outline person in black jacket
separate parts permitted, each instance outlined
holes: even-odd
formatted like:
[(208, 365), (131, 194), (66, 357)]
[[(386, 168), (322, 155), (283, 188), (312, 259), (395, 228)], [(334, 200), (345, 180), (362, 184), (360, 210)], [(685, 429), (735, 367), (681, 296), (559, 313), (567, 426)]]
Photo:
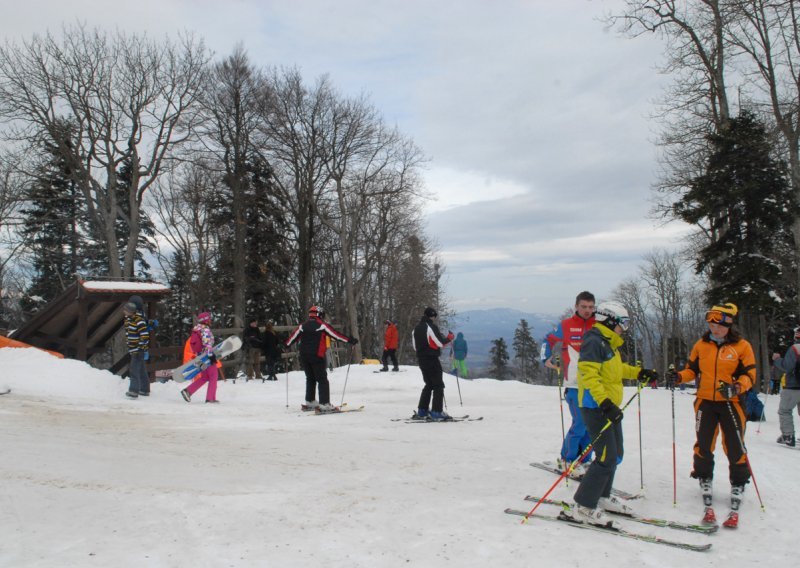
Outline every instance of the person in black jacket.
[(246, 381), (253, 379), (263, 379), (261, 374), (260, 363), (260, 357), (263, 346), (263, 337), (258, 325), (258, 318), (252, 318), (243, 333), (243, 342), (246, 347), (245, 360), (246, 361), (245, 370), (247, 377)]
[[(353, 345), (358, 343), (357, 338), (351, 338), (334, 329), (324, 321), (324, 310), (317, 306), (312, 306), (309, 310), (309, 320), (297, 327), (285, 343), (287, 347), (291, 346), (294, 342), (299, 341), (299, 357), (306, 375), (306, 389), (305, 402), (302, 406), (303, 410), (314, 410), (318, 407), (322, 412), (329, 412), (336, 409), (330, 403), (330, 391), (325, 360), (325, 356), (327, 349), (326, 337)], [(319, 392), (319, 404), (314, 398), (317, 385)]]
[(272, 323), (268, 321), (263, 334), (263, 352), (266, 363), (266, 380), (274, 381), (278, 381), (276, 374), (278, 360), (281, 354), (280, 342)]
[(452, 341), (455, 335), (451, 332), (445, 337), (433, 321), (438, 315), (434, 308), (426, 307), (422, 318), (413, 330), (412, 343), (417, 355), (418, 362), (425, 384), (421, 394), (417, 410), (413, 417), (414, 419), (448, 420), (453, 419), (443, 410), (444, 394), (443, 370), (439, 359), (442, 347)]

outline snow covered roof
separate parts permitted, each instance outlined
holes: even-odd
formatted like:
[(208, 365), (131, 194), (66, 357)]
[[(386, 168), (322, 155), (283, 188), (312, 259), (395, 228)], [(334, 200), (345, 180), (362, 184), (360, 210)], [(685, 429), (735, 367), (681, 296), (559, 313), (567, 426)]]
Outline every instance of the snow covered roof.
[(169, 287), (163, 284), (155, 282), (136, 282), (91, 280), (81, 282), (82, 287), (88, 291), (107, 292), (140, 293), (162, 293), (170, 291)]

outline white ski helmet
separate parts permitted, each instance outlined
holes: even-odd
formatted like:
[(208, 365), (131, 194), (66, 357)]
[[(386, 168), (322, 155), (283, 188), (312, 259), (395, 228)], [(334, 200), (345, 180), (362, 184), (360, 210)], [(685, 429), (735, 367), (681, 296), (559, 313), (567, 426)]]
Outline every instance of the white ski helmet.
[(601, 302), (596, 308), (595, 321), (604, 325), (612, 330), (619, 324), (623, 331), (627, 331), (630, 325), (630, 317), (626, 308), (618, 302), (614, 301)]

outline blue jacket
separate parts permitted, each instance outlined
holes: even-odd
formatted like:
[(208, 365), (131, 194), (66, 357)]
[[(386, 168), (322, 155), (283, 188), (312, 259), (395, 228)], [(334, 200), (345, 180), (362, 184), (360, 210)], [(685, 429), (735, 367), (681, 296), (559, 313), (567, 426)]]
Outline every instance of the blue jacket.
[(453, 343), (453, 354), (454, 358), (458, 360), (464, 360), (467, 356), (468, 350), (468, 346), (467, 341), (463, 338), (463, 333), (459, 332), (456, 337)]
[(792, 390), (796, 390), (800, 389), (800, 377), (797, 377), (795, 372), (798, 359), (798, 351), (800, 351), (800, 343), (797, 343), (789, 348), (783, 358), (774, 361), (774, 365), (786, 373), (785, 386), (783, 387)]

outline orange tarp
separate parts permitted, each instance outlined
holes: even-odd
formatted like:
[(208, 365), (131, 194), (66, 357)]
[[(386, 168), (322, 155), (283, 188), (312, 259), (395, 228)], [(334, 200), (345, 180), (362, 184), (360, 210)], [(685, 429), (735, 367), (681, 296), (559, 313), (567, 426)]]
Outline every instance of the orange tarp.
[[(0, 348), (8, 347), (15, 348), (29, 348), (40, 349), (26, 343), (11, 339), (4, 336), (0, 336)], [(39, 349), (46, 352), (59, 358), (65, 357), (60, 353), (51, 350)]]

